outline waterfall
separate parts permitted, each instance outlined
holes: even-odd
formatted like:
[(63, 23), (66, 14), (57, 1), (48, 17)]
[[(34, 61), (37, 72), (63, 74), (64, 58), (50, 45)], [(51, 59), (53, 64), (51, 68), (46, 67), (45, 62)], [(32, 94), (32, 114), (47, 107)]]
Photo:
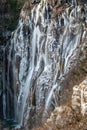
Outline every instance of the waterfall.
[[(32, 29), (32, 34), (30, 43), (31, 47), (30, 46), (30, 50), (29, 54), (30, 52), (30, 57), (29, 62), (31, 63), (28, 63), (29, 67), (28, 65), (28, 70), (26, 79), (23, 88), (21, 85), (21, 89), (18, 99), (18, 111), (20, 111), (19, 113), (19, 117), (18, 121), (20, 126), (22, 125), (23, 119), (24, 111), (26, 104), (27, 99), (29, 94), (30, 94), (30, 90), (32, 86), (34, 71), (38, 72), (40, 70), (38, 70), (40, 65), (43, 58), (43, 54), (44, 56), (45, 54), (44, 55), (41, 49), (40, 51), (40, 46), (41, 46), (44, 44), (42, 39), (42, 42), (41, 39), (44, 35), (45, 34), (42, 34), (40, 30), (38, 24), (37, 26), (40, 15), (39, 17), (40, 14), (39, 9), (40, 9), (40, 5), (37, 6), (36, 16), (34, 13), (35, 13), (34, 10), (36, 10), (35, 7), (32, 11), (32, 19), (35, 25), (33, 31)], [(36, 54), (36, 47), (37, 49), (37, 57)], [(43, 19), (43, 15), (41, 18)], [(42, 45), (40, 45), (41, 43)]]
[(34, 67), (35, 62), (34, 64), (35, 60), (36, 44), (36, 40), (37, 42), (36, 36), (37, 32), (36, 34), (37, 30), (37, 28), (35, 27), (32, 38), (32, 42), (30, 43), (32, 43), (31, 52), (31, 62), (30, 62), (28, 75), (25, 83), (25, 87), (22, 92), (22, 95), (20, 95), (18, 105), (20, 113), (19, 117), (19, 121), (20, 125), (22, 125), (23, 119), (24, 107), (25, 109), (26, 101), (29, 93), (30, 93), (29, 89), (30, 90), (32, 79), (34, 68)]
[(46, 108), (44, 109), (48, 109), (49, 105), (50, 102), (53, 94), (53, 91), (56, 89), (57, 85), (56, 83), (52, 88), (48, 97), (47, 100), (46, 104)]
[(7, 117), (9, 120), (10, 116), (9, 114), (11, 113), (9, 113), (10, 109), (10, 103), (9, 105), (10, 99), (8, 98), (10, 98), (9, 94), (10, 90), (10, 68), (11, 56), (12, 46), (11, 44), (9, 53), (8, 58), (8, 62), (7, 75)]
[[(12, 32), (11, 41), (11, 43), (9, 49), (8, 61), (7, 74), (7, 90), (6, 87), (6, 83), (4, 82), (5, 76), (5, 69), (3, 72), (3, 112), (4, 118), (10, 118), (17, 122), (19, 124), (15, 127), (17, 128), (21, 128), (24, 124), (25, 117), (30, 118), (30, 114), (26, 116), (26, 113), (31, 114), (30, 112), (34, 107), (36, 113), (34, 114), (37, 114), (39, 110), (42, 110), (42, 113), (49, 111), (51, 106), (53, 110), (59, 103), (59, 99), (57, 101), (56, 97), (59, 98), (59, 93), (61, 88), (60, 82), (62, 79), (64, 75), (68, 73), (71, 66), (71, 62), (75, 54), (77, 49), (80, 44), (83, 29), (82, 26), (83, 26), (81, 21), (80, 23), (79, 13), (79, 9), (75, 0), (75, 3), (77, 7), (76, 8), (68, 7), (64, 12), (63, 11), (61, 16), (54, 18), (55, 15), (53, 11), (53, 7), (49, 4), (47, 4), (46, 0), (42, 0), (41, 2), (31, 7), (33, 8), (28, 10), (28, 7), (22, 9), (20, 16), (19, 23), (17, 29)], [(4, 63), (5, 51), (3, 51), (3, 67), (5, 68)], [(5, 95), (4, 90), (5, 88), (7, 92)], [(11, 108), (12, 110), (13, 108), (13, 114), (12, 112)], [(78, 16), (77, 18), (76, 20), (76, 16)], [(12, 97), (12, 99), (9, 98)], [(7, 111), (7, 116), (6, 114)]]
[(6, 119), (6, 92), (5, 94), (6, 89), (5, 86), (6, 88), (5, 77), (5, 47), (3, 47), (3, 118)]
[[(81, 23), (79, 24), (77, 24), (73, 25), (71, 21), (74, 21), (72, 20), (76, 18), (74, 17), (70, 17), (70, 19), (68, 16), (68, 23), (67, 20), (67, 14), (65, 15), (64, 13), (63, 17), (64, 19), (64, 24), (65, 22), (66, 26), (65, 30), (62, 36), (62, 40), (61, 42), (61, 38), (59, 42), (60, 42), (61, 49), (62, 55), (62, 57), (60, 53), (59, 55), (61, 56), (58, 62), (58, 63), (55, 64), (61, 63), (61, 59), (62, 60), (62, 64), (61, 64), (57, 67), (60, 67), (56, 70), (61, 70), (61, 66), (63, 65), (63, 66), (62, 70), (63, 68), (62, 74), (61, 71), (58, 77), (58, 74), (56, 78), (61, 79), (62, 75), (63, 74), (67, 73), (67, 70), (70, 58), (72, 57), (75, 51), (75, 50), (78, 46), (80, 44), (82, 32), (82, 27)], [(54, 83), (52, 88), (48, 96), (45, 107), (45, 112), (48, 111), (49, 107), (50, 103), (51, 105), (51, 100), (53, 96), (55, 88), (56, 89), (58, 89), (58, 92), (60, 87), (55, 81), (56, 80), (54, 80), (53, 84)], [(75, 10), (76, 9), (73, 9), (73, 13)], [(73, 29), (73, 33), (71, 33), (72, 31)], [(56, 71), (57, 73), (56, 74), (59, 72), (57, 71)], [(69, 15), (71, 16), (71, 14)]]

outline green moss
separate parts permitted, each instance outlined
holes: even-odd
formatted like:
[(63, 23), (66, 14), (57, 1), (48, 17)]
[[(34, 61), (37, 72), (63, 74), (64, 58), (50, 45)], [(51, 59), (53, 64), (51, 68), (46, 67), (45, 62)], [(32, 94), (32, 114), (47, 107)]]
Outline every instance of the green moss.
[(87, 46), (86, 47), (85, 45), (84, 50), (87, 51)]

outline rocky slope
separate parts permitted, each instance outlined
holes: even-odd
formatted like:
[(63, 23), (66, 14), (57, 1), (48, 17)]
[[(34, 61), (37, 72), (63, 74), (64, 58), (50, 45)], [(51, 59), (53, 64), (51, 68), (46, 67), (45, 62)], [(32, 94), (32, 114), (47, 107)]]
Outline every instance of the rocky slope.
[(2, 96), (6, 98), (5, 102), (3, 104), (3, 118), (9, 119), (13, 124), (16, 120), (16, 129), (22, 129), (26, 130), (31, 129), (36, 126), (38, 127), (51, 115), (44, 127), (45, 128), (37, 128), (40, 129), (46, 129), (50, 130), (51, 129), (72, 130), (76, 130), (84, 128), (85, 130), (86, 123), (85, 125), (86, 117), (86, 91), (87, 83), (86, 85), (87, 67), (87, 5), (82, 2), (83, 1), (78, 1), (78, 7), (76, 1), (73, 1), (69, 4), (63, 1), (59, 1), (49, 0), (45, 1), (45, 0), (39, 1), (28, 1), (25, 3), (21, 12), (19, 22), (16, 30), (12, 33), (11, 38), (11, 42), (8, 49), (5, 51), (9, 53), (7, 60), (6, 77), (7, 80), (5, 84), (8, 88)]
[(81, 84), (77, 85), (74, 86), (73, 89), (72, 99), (71, 102), (70, 101), (67, 105), (63, 106), (65, 105), (59, 107), (55, 107), (57, 108), (52, 112), (50, 118), (46, 121), (48, 122), (44, 124), (42, 128), (40, 127), (36, 129), (32, 129), (35, 130), (51, 130), (49, 129), (54, 130), (86, 130), (87, 128), (87, 76), (86, 78)]

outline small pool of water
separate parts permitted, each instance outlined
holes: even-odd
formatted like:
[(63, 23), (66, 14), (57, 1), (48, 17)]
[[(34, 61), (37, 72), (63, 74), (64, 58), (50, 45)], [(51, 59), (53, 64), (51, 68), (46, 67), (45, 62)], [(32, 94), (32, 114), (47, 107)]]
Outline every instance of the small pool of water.
[(0, 126), (4, 128), (14, 128), (19, 124), (17, 122), (12, 119), (5, 119), (2, 121), (0, 121)]

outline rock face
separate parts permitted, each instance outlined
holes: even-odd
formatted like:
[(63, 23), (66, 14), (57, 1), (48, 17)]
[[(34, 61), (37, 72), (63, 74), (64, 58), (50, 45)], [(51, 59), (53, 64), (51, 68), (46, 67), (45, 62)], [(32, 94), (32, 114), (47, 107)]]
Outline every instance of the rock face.
[[(11, 42), (6, 52), (8, 51), (6, 74), (5, 93), (3, 93), (3, 97), (5, 97), (3, 104), (3, 119), (6, 119), (7, 123), (9, 118), (12, 125), (15, 124), (17, 129), (23, 129), (27, 130), (39, 125), (46, 119), (48, 118), (52, 110), (54, 110), (53, 114), (51, 117), (51, 123), (55, 121), (55, 123), (59, 129), (63, 130), (69, 124), (74, 124), (80, 117), (74, 114), (79, 113), (85, 116), (86, 114), (86, 81), (83, 82), (83, 87), (78, 85), (86, 77), (87, 71), (87, 36), (86, 38), (87, 32), (87, 5), (83, 4), (77, 6), (77, 2), (75, 1), (70, 2), (70, 5), (66, 4), (66, 2), (62, 2), (54, 0), (50, 1), (42, 0), (40, 1), (27, 1), (24, 5), (22, 10), (20, 14), (20, 17), (17, 29), (12, 33), (11, 38)], [(53, 124), (50, 124), (51, 128), (53, 127)], [(70, 104), (72, 100), (72, 105)], [(50, 128), (47, 126), (48, 130)], [(49, 120), (47, 124), (48, 126)], [(77, 125), (75, 128), (77, 129)], [(75, 87), (72, 86), (76, 85)]]
[(83, 116), (87, 115), (87, 78), (78, 86), (74, 86), (73, 89), (72, 101), (72, 105), (73, 109), (74, 109), (81, 112)]
[(87, 128), (87, 77), (81, 84), (77, 85), (74, 86), (73, 89), (72, 99), (67, 106), (64, 106), (56, 107), (54, 111), (52, 112), (50, 117), (42, 128), (38, 127), (40, 128), (37, 128), (37, 130), (46, 130), (44, 129), (51, 130), (49, 129), (56, 130), (82, 130)]

